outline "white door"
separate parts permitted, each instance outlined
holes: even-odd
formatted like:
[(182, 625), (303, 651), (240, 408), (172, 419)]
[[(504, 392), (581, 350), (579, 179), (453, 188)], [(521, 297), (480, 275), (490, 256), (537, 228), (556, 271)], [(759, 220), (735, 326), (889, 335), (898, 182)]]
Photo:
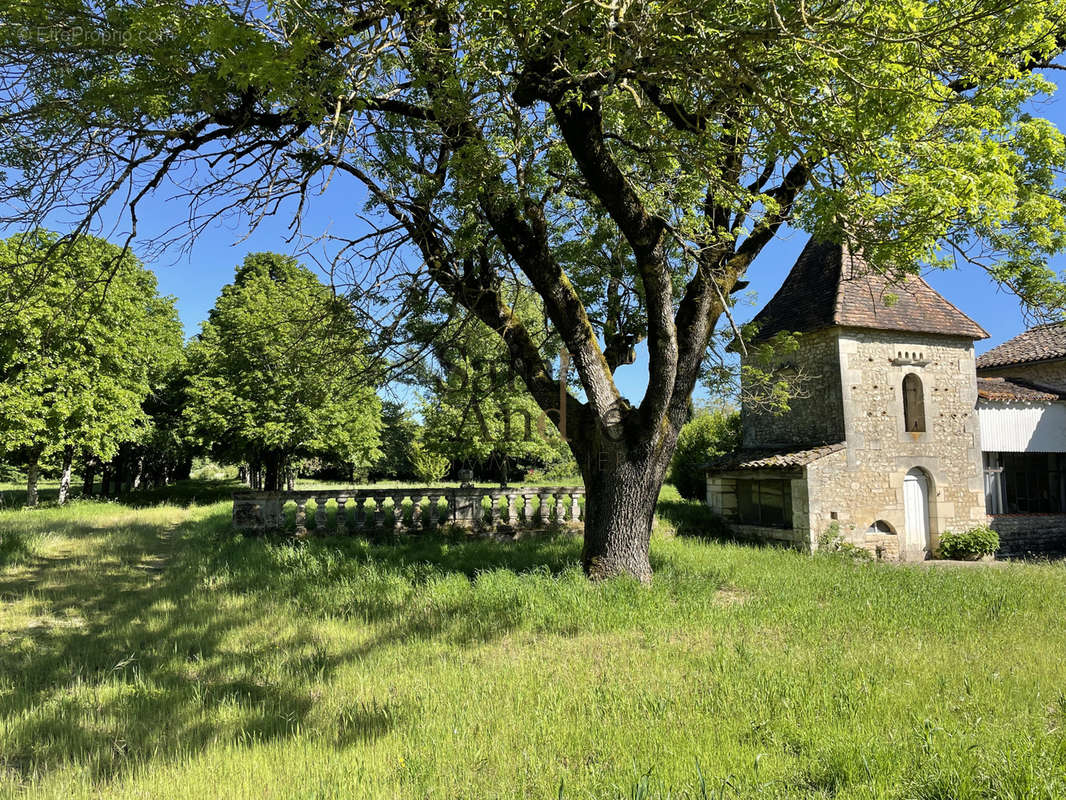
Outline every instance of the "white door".
[(930, 547), (929, 534), (929, 510), (928, 497), (929, 487), (927, 477), (922, 470), (915, 468), (907, 473), (904, 480), (905, 536), (906, 559), (923, 559)]

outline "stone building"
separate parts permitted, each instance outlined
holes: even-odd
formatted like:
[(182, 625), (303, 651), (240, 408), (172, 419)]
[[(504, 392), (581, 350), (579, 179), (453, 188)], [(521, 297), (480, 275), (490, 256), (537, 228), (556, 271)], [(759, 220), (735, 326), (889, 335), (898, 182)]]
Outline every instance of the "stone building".
[(794, 372), (797, 390), (786, 413), (779, 415), (750, 402), (742, 405), (742, 449), (708, 465), (707, 501), (742, 536), (785, 543), (805, 549), (816, 548), (823, 533), (834, 533), (885, 558), (922, 559), (935, 548), (941, 532), (971, 528), (986, 522), (984, 480), (978, 416), (974, 340), (986, 338), (986, 332), (917, 276), (895, 285), (868, 268), (861, 255), (839, 245), (810, 241), (778, 292), (756, 317), (756, 344), (780, 333), (799, 333), (799, 349), (773, 357), (773, 369)]
[(977, 359), (979, 397), (978, 406), (984, 461), (986, 506), (991, 526), (1000, 533), (1003, 555), (1021, 555), (1031, 552), (1054, 554), (1066, 553), (1066, 322), (1035, 327), (985, 353)]

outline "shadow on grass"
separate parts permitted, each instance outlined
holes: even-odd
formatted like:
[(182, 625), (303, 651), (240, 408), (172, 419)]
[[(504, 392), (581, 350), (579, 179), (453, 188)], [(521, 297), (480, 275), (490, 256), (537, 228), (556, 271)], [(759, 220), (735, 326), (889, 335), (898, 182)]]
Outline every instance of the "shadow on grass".
[(706, 504), (695, 500), (659, 498), (656, 509), (656, 516), (670, 525), (678, 536), (696, 538), (711, 541), (739, 544), (757, 548), (776, 547), (777, 545), (758, 539), (737, 535), (723, 518), (714, 513)]
[(145, 507), (162, 504), (169, 504), (185, 507), (214, 504), (220, 502), (230, 500), (233, 493), (239, 491), (247, 491), (247, 486), (237, 480), (211, 481), (184, 480), (165, 486), (122, 494), (113, 499), (132, 507)]
[[(157, 525), (123, 525), (112, 547), (92, 558), (36, 555), (0, 576), (0, 601), (28, 614), (2, 634), (6, 645), (0, 648), (0, 675), (5, 676), (0, 694), (0, 773), (15, 774), (22, 783), (74, 760), (95, 781), (107, 781), (147, 761), (197, 750), (217, 740), (264, 741), (295, 734), (312, 705), (310, 685), (327, 679), (352, 654), (331, 652), (312, 634), (295, 629), (279, 633), (263, 628), (261, 610), (248, 603), (221, 603), (209, 592), (197, 591), (196, 562), (182, 561), (172, 542), (206, 535), (201, 521), (163, 530)], [(342, 736), (350, 740), (367, 740), (388, 731), (397, 714), (349, 714)], [(224, 535), (222, 520), (211, 518), (206, 524), (215, 536)], [(70, 527), (66, 535), (97, 535), (100, 529)]]
[[(562, 532), (503, 542), (452, 532), (382, 537), (248, 538), (232, 531), (227, 508), (170, 528), (136, 521), (117, 522), (102, 539), (98, 522), (61, 522), (57, 529), (67, 538), (94, 537), (100, 548), (90, 556), (35, 555), (0, 574), (0, 601), (24, 615), (0, 634), (0, 758), (0, 767), (27, 784), (72, 762), (101, 784), (158, 761), (164, 762), (217, 742), (252, 743), (292, 737), (304, 728), (315, 698), (343, 665), (359, 663), (413, 641), (434, 641), (457, 646), (491, 641), (519, 629), (565, 635), (639, 625), (681, 607), (693, 586), (723, 583), (717, 573), (674, 575), (648, 590), (631, 580), (589, 585), (579, 570), (581, 539)], [(325, 734), (336, 748), (357, 745), (386, 734), (415, 710), (389, 699), (341, 707)], [(359, 634), (346, 644), (322, 640), (308, 619), (347, 620)], [(203, 502), (201, 486), (189, 485), (188, 503)], [(674, 570), (668, 562), (656, 562), (656, 570)]]
[[(233, 492), (248, 489), (240, 481), (210, 481), (186, 480), (169, 485), (103, 497), (97, 493), (85, 498), (79, 487), (71, 486), (70, 500), (86, 500), (111, 501), (137, 508), (168, 504), (184, 507), (212, 504), (230, 499)], [(25, 506), (26, 492), (24, 488), (0, 490), (0, 510), (21, 508)], [(39, 490), (39, 506), (45, 508), (55, 506), (58, 498), (58, 487), (46, 487)]]

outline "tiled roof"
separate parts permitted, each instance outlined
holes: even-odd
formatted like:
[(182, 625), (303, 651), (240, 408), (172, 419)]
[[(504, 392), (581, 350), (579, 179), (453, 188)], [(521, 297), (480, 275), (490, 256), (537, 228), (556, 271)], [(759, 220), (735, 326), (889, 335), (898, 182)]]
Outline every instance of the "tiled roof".
[(842, 245), (812, 240), (806, 246), (779, 290), (753, 320), (759, 327), (756, 339), (764, 339), (780, 332), (804, 332), (832, 326), (842, 326), (951, 335), (973, 339), (985, 339), (988, 335), (984, 329), (940, 295), (918, 276), (908, 275), (897, 281), (892, 281), (869, 267), (862, 255)]
[(1066, 400), (1066, 394), (1050, 387), (1043, 386), (1018, 378), (1008, 378), (996, 377), (990, 378), (978, 377), (977, 381), (979, 398), (984, 400), (1007, 403), (1043, 403)]
[(804, 466), (827, 455), (842, 450), (846, 445), (842, 442), (799, 449), (746, 449), (718, 457), (706, 463), (704, 467), (711, 471), (781, 468)]
[(995, 367), (1061, 358), (1066, 358), (1066, 322), (1059, 322), (1034, 327), (983, 354), (977, 358), (977, 369)]

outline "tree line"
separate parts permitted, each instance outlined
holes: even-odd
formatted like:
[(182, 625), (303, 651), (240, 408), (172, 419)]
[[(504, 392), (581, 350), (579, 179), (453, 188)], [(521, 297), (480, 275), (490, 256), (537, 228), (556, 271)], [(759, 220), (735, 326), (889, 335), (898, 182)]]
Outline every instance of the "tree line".
[[(311, 471), (348, 482), (363, 478), (436, 481), (461, 465), (506, 482), (509, 468), (567, 466), (567, 447), (553, 425), (530, 425), (540, 411), (517, 379), (485, 383), (507, 360), (475, 320), (452, 321), (453, 347), (440, 345), (405, 382), (423, 388), (407, 404), (378, 398), (389, 373), (367, 354), (367, 337), (347, 300), (294, 258), (274, 253), (250, 253), (220, 294), (197, 335), (185, 342), (173, 297), (159, 296), (155, 276), (130, 251), (89, 235), (67, 241), (54, 232), (38, 230), (0, 241), (0, 295), (6, 311), (0, 324), (0, 461), (25, 472), (27, 506), (37, 506), (41, 472), (60, 476), (58, 503), (66, 503), (75, 471), (82, 478), (81, 496), (116, 494), (188, 479), (196, 456), (239, 467), (239, 474), (252, 489), (291, 489), (297, 473)], [(483, 343), (475, 358), (465, 350), (476, 340)]]

